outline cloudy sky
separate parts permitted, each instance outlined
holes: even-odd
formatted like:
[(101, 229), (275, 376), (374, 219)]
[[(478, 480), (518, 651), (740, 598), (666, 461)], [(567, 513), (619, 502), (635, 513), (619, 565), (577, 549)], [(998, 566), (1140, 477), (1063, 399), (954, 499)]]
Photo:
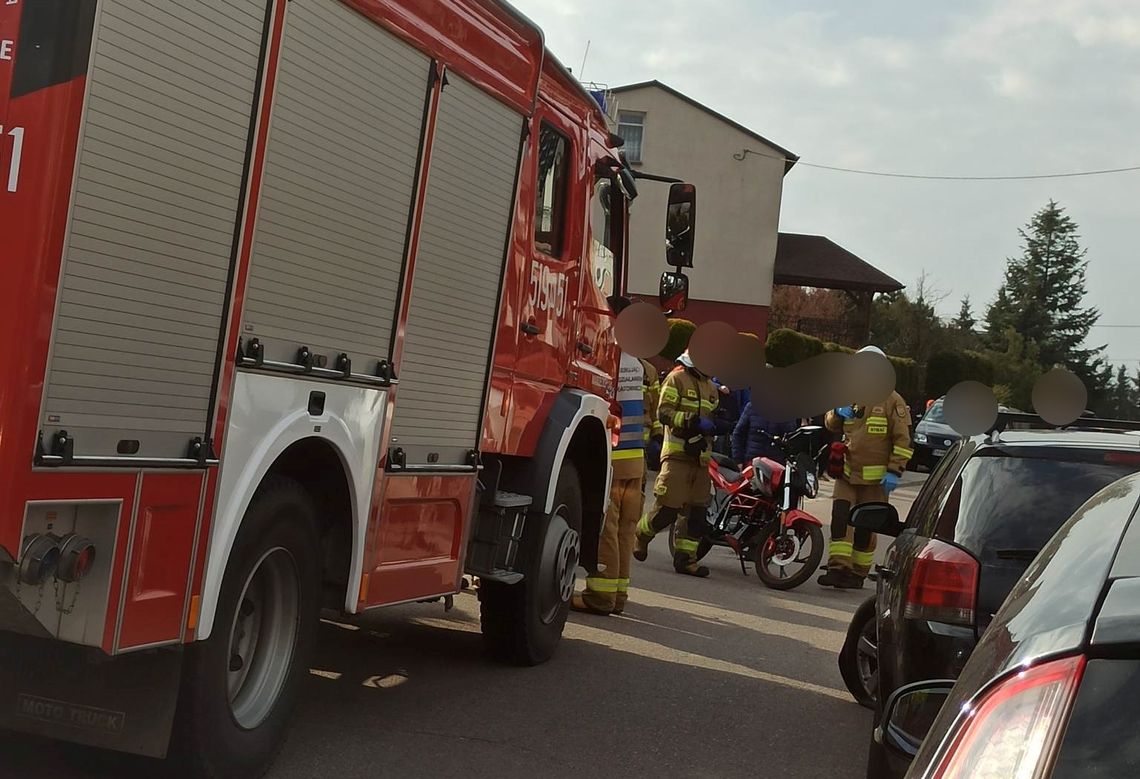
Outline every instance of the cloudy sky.
[[(800, 155), (805, 162), (897, 172), (945, 175), (1019, 175), (1140, 166), (1140, 0), (955, 0), (947, 3), (871, 0), (514, 0), (516, 6), (543, 27), (553, 52), (585, 80), (616, 85), (655, 78), (670, 84)], [(1102, 309), (1102, 324), (1139, 327), (1095, 329), (1093, 336), (1115, 360), (1140, 369), (1140, 270), (1135, 239), (1140, 223), (1140, 172), (1074, 179), (1021, 182), (926, 182), (857, 176), (796, 166), (785, 180), (781, 230), (824, 234), (911, 286), (924, 270), (935, 288), (947, 294), (939, 313), (955, 314), (962, 296), (969, 293), (979, 317), (999, 284), (1006, 257), (1019, 252), (1018, 228), (1051, 197), (1060, 202), (1080, 225), (1089, 260), (1089, 301)], [(591, 51), (581, 71), (587, 40)]]

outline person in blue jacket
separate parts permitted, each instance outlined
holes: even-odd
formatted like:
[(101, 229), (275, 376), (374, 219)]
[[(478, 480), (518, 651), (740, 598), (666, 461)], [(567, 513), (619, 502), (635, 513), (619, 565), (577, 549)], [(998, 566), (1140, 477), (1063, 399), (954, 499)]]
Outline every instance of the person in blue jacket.
[(775, 421), (764, 418), (759, 409), (755, 408), (752, 403), (748, 401), (732, 433), (732, 458), (741, 465), (749, 463), (756, 457), (767, 457), (781, 463), (785, 462), (785, 457), (771, 439), (795, 431), (799, 425), (794, 421)]

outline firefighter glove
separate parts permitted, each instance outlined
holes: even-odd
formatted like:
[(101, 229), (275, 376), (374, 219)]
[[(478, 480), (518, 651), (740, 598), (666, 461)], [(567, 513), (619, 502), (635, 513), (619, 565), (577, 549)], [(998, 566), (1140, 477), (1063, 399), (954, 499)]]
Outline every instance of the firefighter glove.
[(650, 439), (646, 448), (645, 453), (647, 468), (652, 471), (660, 471), (662, 448), (663, 443), (661, 438), (654, 437)]
[(697, 429), (702, 435), (711, 436), (716, 433), (716, 426), (713, 420), (707, 417), (700, 417), (697, 422)]
[(883, 478), (882, 485), (885, 491), (888, 495), (898, 487), (900, 482), (900, 476), (892, 472), (888, 472)]
[(854, 419), (856, 415), (853, 407), (848, 405), (835, 409), (836, 414), (846, 420)]

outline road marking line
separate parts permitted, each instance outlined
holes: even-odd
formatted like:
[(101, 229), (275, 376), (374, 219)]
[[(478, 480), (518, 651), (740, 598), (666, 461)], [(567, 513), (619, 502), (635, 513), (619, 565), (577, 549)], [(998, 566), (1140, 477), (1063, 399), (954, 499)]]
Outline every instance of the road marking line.
[(817, 694), (846, 702), (851, 702), (851, 696), (847, 692), (775, 674), (756, 670), (742, 665), (672, 648), (658, 643), (587, 626), (580, 623), (568, 623), (565, 630), (568, 637), (584, 640), (616, 651), (690, 667), (732, 674), (759, 681), (776, 684), (798, 690)]

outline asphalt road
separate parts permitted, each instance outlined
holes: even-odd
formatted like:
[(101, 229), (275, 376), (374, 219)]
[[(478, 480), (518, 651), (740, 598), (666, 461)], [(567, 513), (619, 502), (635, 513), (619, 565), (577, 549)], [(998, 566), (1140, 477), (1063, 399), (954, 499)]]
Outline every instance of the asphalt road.
[[(751, 570), (746, 577), (729, 551), (717, 548), (707, 558), (713, 576), (698, 580), (673, 574), (664, 537), (656, 540), (646, 563), (634, 563), (632, 600), (622, 618), (573, 614), (556, 658), (541, 667), (521, 669), (488, 662), (481, 650), (476, 598), (468, 594), (457, 596), (452, 612), (435, 603), (383, 610), (352, 625), (323, 623), (318, 651), (289, 739), (269, 776), (278, 779), (381, 777), (580, 777), (606, 775), (634, 777), (757, 777), (850, 779), (863, 778), (871, 715), (849, 699), (835, 661), (852, 611), (870, 592), (823, 591), (812, 581), (787, 594), (765, 589)], [(72, 779), (162, 775), (162, 767), (13, 735), (0, 736), (0, 776)], [(909, 474), (893, 500), (904, 513), (923, 477)], [(826, 521), (829, 503), (821, 499), (808, 508)]]

